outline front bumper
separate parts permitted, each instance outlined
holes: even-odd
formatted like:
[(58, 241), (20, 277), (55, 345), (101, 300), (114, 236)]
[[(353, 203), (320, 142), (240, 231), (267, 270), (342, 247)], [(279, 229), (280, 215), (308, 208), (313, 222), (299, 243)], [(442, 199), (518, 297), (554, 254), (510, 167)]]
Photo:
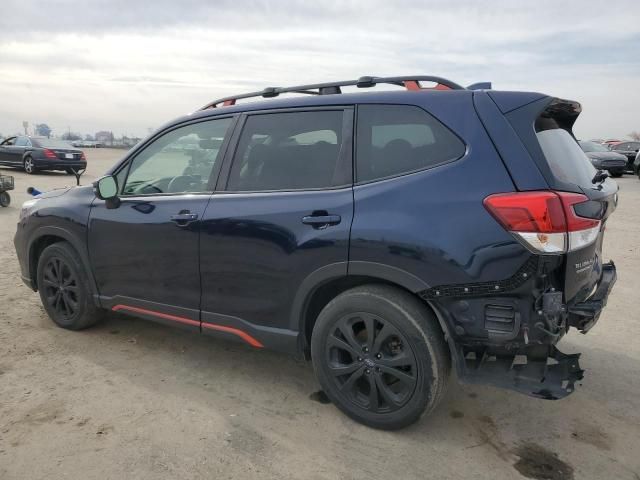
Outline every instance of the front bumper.
[(589, 299), (583, 302), (568, 306), (568, 324), (578, 329), (583, 333), (587, 333), (597, 322), (603, 309), (606, 305), (608, 297), (617, 279), (616, 268), (614, 262), (602, 264), (602, 273), (595, 291)]

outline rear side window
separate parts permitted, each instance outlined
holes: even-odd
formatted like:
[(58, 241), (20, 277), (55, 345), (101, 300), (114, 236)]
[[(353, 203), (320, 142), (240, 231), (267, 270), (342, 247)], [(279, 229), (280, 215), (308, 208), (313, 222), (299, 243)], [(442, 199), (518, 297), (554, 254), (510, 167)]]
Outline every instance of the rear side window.
[(249, 116), (246, 121), (234, 157), (233, 164), (227, 187), (228, 191), (265, 191), (319, 189), (343, 185), (350, 182), (350, 172), (344, 172), (344, 162), (340, 162), (343, 139), (343, 123), (344, 113), (341, 109), (329, 111), (317, 111), (259, 114)]
[(561, 128), (556, 128), (537, 132), (537, 138), (545, 157), (554, 176), (561, 181), (581, 186), (590, 186), (596, 171), (588, 158), (571, 134), (567, 131)]
[(365, 182), (415, 171), (443, 164), (461, 157), (465, 152), (466, 148), (463, 142), (439, 121), (418, 107), (399, 105), (362, 105), (358, 107), (356, 165), (356, 182)]

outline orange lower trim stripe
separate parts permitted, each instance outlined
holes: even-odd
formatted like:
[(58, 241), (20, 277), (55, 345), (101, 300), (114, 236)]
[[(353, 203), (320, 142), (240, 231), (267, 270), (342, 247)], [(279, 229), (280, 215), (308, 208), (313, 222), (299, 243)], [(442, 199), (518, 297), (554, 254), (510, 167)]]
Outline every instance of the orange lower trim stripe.
[(194, 326), (202, 326), (202, 328), (230, 333), (239, 337), (247, 343), (256, 348), (263, 348), (263, 344), (253, 337), (245, 332), (236, 328), (209, 323), (202, 323), (199, 321), (187, 318), (149, 310), (137, 307), (119, 304), (112, 307), (112, 311), (116, 312), (123, 310), (141, 314), (151, 315), (160, 318)]

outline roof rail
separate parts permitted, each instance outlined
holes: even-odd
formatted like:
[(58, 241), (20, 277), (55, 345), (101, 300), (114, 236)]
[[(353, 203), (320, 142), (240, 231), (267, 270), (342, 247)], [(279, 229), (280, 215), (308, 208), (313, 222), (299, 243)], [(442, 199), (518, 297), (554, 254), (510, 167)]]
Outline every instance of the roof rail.
[[(314, 95), (341, 94), (341, 87), (348, 86), (355, 86), (359, 88), (368, 88), (376, 86), (378, 84), (388, 84), (400, 86), (404, 86), (407, 90), (463, 90), (463, 87), (447, 79), (435, 76), (418, 76), (379, 77), (363, 76), (356, 80), (352, 80), (287, 87), (268, 87), (261, 91), (254, 92), (226, 97), (216, 100), (205, 105), (199, 110), (235, 105), (237, 100), (255, 97), (271, 98), (276, 97), (282, 93), (294, 93)], [(435, 87), (426, 88), (421, 86), (419, 82), (431, 82), (436, 83)]]

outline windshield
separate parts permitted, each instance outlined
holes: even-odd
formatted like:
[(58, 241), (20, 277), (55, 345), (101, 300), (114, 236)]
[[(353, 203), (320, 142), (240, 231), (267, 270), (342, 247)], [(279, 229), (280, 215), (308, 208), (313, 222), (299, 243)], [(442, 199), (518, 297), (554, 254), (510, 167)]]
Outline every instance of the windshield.
[(70, 143), (60, 140), (42, 138), (44, 139), (37, 138), (39, 139), (31, 139), (34, 145), (43, 147), (48, 148), (52, 148), (69, 149), (73, 148)]
[(604, 146), (595, 142), (585, 141), (578, 142), (584, 152), (609, 152), (610, 150)]

